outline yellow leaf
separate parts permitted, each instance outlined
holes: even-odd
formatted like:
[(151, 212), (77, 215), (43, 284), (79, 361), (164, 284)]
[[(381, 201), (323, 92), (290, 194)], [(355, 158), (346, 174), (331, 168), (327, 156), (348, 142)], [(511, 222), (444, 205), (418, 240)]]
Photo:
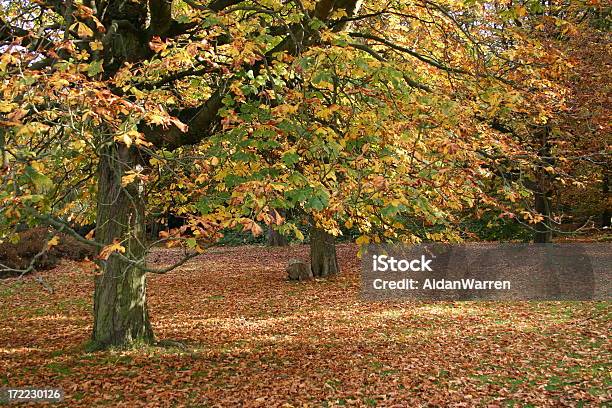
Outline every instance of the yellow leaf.
[(0, 101), (0, 113), (8, 113), (10, 112), (18, 106), (16, 104), (5, 101)]
[(130, 136), (126, 133), (122, 135), (122, 141), (128, 146), (126, 147), (130, 147), (132, 143), (132, 138), (131, 140)]
[(275, 222), (277, 225), (281, 225), (283, 223), (284, 219), (280, 214), (280, 213), (275, 210), (274, 209), (275, 217)]
[(106, 28), (96, 16), (91, 16), (92, 21), (93, 20), (97, 30), (102, 33), (106, 32)]
[(149, 142), (143, 138), (142, 134), (138, 133), (137, 132), (135, 140), (135, 144), (138, 146), (144, 146), (149, 147), (153, 145), (151, 142)]
[(86, 147), (86, 142), (82, 140), (79, 140), (81, 139), (73, 141), (70, 145), (70, 147), (75, 150), (79, 150), (79, 151)]
[(57, 236), (52, 237), (47, 243), (47, 247), (50, 248), (59, 244), (59, 236), (55, 235)]
[(252, 232), (254, 236), (258, 236), (262, 234), (263, 233), (263, 229), (259, 226), (259, 224), (255, 222), (252, 223), (251, 232)]
[(103, 44), (99, 41), (94, 41), (90, 43), (91, 50), (94, 51), (102, 50), (103, 48)]
[(154, 113), (149, 113), (146, 118), (150, 124), (158, 125), (167, 126), (168, 122), (167, 118), (161, 115)]
[(133, 141), (133, 140), (138, 138), (139, 134), (136, 130), (131, 130), (124, 133), (115, 136), (115, 140), (124, 143), (128, 148), (132, 145)]
[(135, 173), (131, 173), (131, 174), (124, 175), (122, 178), (122, 186), (124, 187), (131, 183), (136, 179), (136, 175)]
[(123, 247), (116, 239), (112, 244), (105, 246), (100, 252), (98, 256), (99, 259), (103, 260), (107, 260), (112, 253), (116, 252), (125, 253), (125, 247)]
[(359, 245), (364, 245), (369, 243), (370, 241), (369, 237), (365, 236), (361, 236), (356, 239), (356, 243)]
[(263, 229), (254, 221), (250, 219), (245, 219), (241, 222), (243, 225), (243, 230), (246, 231), (251, 231), (252, 234), (256, 236), (260, 235), (263, 233)]
[(94, 33), (93, 32), (85, 23), (81, 22), (77, 22), (70, 27), (71, 30), (76, 30), (78, 36), (82, 38), (84, 38), (93, 37)]

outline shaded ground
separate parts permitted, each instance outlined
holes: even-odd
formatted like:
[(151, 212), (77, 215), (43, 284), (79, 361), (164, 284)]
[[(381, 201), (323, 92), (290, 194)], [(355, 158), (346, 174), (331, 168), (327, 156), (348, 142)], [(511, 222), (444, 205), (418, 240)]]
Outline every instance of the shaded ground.
[[(330, 281), (286, 283), (284, 269), (289, 258), (308, 255), (306, 247), (276, 248), (250, 247), (221, 248), (194, 260), (169, 275), (151, 277), (149, 288), (151, 314), (157, 337), (185, 342), (189, 350), (150, 348), (144, 350), (86, 353), (82, 350), (91, 330), (92, 271), (75, 262), (64, 262), (58, 268), (40, 274), (56, 289), (52, 295), (31, 279), (18, 282), (12, 279), (0, 282), (0, 386), (57, 386), (66, 390), (66, 402), (60, 406), (164, 407), (179, 406), (203, 407), (214, 406), (397, 406), (605, 406), (612, 397), (610, 319), (610, 302), (423, 303), (367, 303), (360, 300), (359, 266), (353, 245), (341, 245), (339, 251), (343, 275)], [(155, 262), (169, 261), (174, 254), (165, 250), (153, 255)]]

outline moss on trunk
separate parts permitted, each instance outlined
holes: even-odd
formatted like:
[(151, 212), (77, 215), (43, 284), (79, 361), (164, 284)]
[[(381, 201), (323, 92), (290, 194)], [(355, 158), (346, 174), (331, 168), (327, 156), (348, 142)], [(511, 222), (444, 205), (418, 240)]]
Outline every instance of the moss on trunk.
[[(146, 297), (146, 274), (128, 261), (112, 254), (107, 261), (101, 261), (102, 272), (95, 280), (94, 307), (94, 326), (92, 340), (97, 348), (105, 348), (110, 346), (127, 347), (136, 343), (150, 343), (155, 340), (149, 319)], [(131, 259), (142, 259), (145, 255), (145, 223), (143, 199), (137, 185), (121, 186), (121, 180), (125, 169), (135, 165), (137, 160), (136, 153), (123, 146), (111, 146), (101, 156), (99, 168), (98, 201), (96, 240), (106, 246), (118, 238), (126, 249), (125, 255)]]

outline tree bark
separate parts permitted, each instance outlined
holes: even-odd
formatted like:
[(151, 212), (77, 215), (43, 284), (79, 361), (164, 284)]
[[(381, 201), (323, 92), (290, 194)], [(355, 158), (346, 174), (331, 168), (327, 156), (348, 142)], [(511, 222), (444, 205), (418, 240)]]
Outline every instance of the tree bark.
[(313, 226), (310, 233), (310, 253), (312, 273), (314, 277), (325, 277), (339, 273), (339, 268), (336, 255), (335, 240), (334, 236), (328, 233), (324, 230)]
[(283, 247), (288, 246), (288, 241), (286, 237), (281, 234), (277, 231), (270, 227), (269, 226), (268, 233), (268, 246), (277, 247)]
[[(268, 242), (268, 246), (277, 247), (284, 247), (289, 245), (288, 239), (283, 235), (277, 231), (270, 225), (268, 228), (267, 238)], [(285, 217), (285, 212), (281, 209), (277, 210), (271, 210), (269, 213), (271, 217), (275, 217), (275, 213), (278, 213), (281, 217)]]
[(611, 180), (610, 173), (605, 168), (604, 173), (602, 189), (603, 198), (604, 206), (604, 210), (602, 214), (602, 228), (610, 228), (612, 223), (612, 210), (610, 207), (610, 184)]
[(552, 185), (551, 178), (544, 166), (554, 166), (554, 161), (551, 151), (551, 146), (549, 138), (550, 134), (550, 127), (546, 125), (537, 131), (536, 137), (539, 139), (540, 145), (538, 153), (540, 161), (536, 176), (536, 185), (534, 190), (535, 206), (535, 211), (542, 215), (544, 219), (535, 225), (534, 243), (552, 243), (552, 230), (551, 226), (552, 214)]
[(538, 222), (535, 226), (534, 243), (552, 243), (552, 232), (550, 224), (550, 220), (552, 215), (551, 208), (551, 196), (550, 192), (539, 190), (535, 192), (535, 210), (540, 214), (544, 216), (544, 220)]
[[(146, 302), (146, 273), (137, 268), (127, 260), (113, 254), (105, 261), (101, 261), (102, 272), (95, 280), (94, 307), (94, 325), (92, 339), (94, 348), (106, 348), (110, 346), (126, 347), (136, 343), (151, 343), (154, 339)], [(135, 182), (122, 188), (121, 179), (125, 170), (137, 164), (137, 152), (122, 145), (115, 145), (106, 149), (101, 156), (98, 172), (99, 177), (96, 240), (106, 246), (118, 238), (125, 249), (125, 256), (130, 259), (143, 259), (145, 255), (145, 221), (142, 194)]]

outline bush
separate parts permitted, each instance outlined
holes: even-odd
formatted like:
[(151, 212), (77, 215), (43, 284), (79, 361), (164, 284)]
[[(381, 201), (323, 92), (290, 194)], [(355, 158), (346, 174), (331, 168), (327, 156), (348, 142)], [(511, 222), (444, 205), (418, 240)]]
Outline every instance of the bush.
[(522, 225), (514, 219), (510, 218), (502, 218), (494, 212), (487, 212), (480, 218), (467, 218), (462, 225), (463, 229), (476, 235), (479, 240), (506, 242), (512, 241), (529, 242), (533, 237), (533, 231)]
[[(31, 229), (18, 233), (19, 238), (18, 242), (14, 243), (8, 242), (0, 243), (0, 263), (10, 268), (17, 269), (26, 269), (29, 265), (33, 257), (41, 251), (50, 232), (45, 228), (40, 227)], [(56, 266), (61, 258), (80, 261), (86, 258), (92, 259), (95, 256), (96, 252), (94, 247), (80, 242), (74, 238), (65, 234), (59, 234), (59, 243), (46, 252), (39, 258), (35, 264), (35, 268), (39, 270), (50, 269)], [(14, 272), (0, 272), (0, 275), (9, 276), (19, 274)]]

